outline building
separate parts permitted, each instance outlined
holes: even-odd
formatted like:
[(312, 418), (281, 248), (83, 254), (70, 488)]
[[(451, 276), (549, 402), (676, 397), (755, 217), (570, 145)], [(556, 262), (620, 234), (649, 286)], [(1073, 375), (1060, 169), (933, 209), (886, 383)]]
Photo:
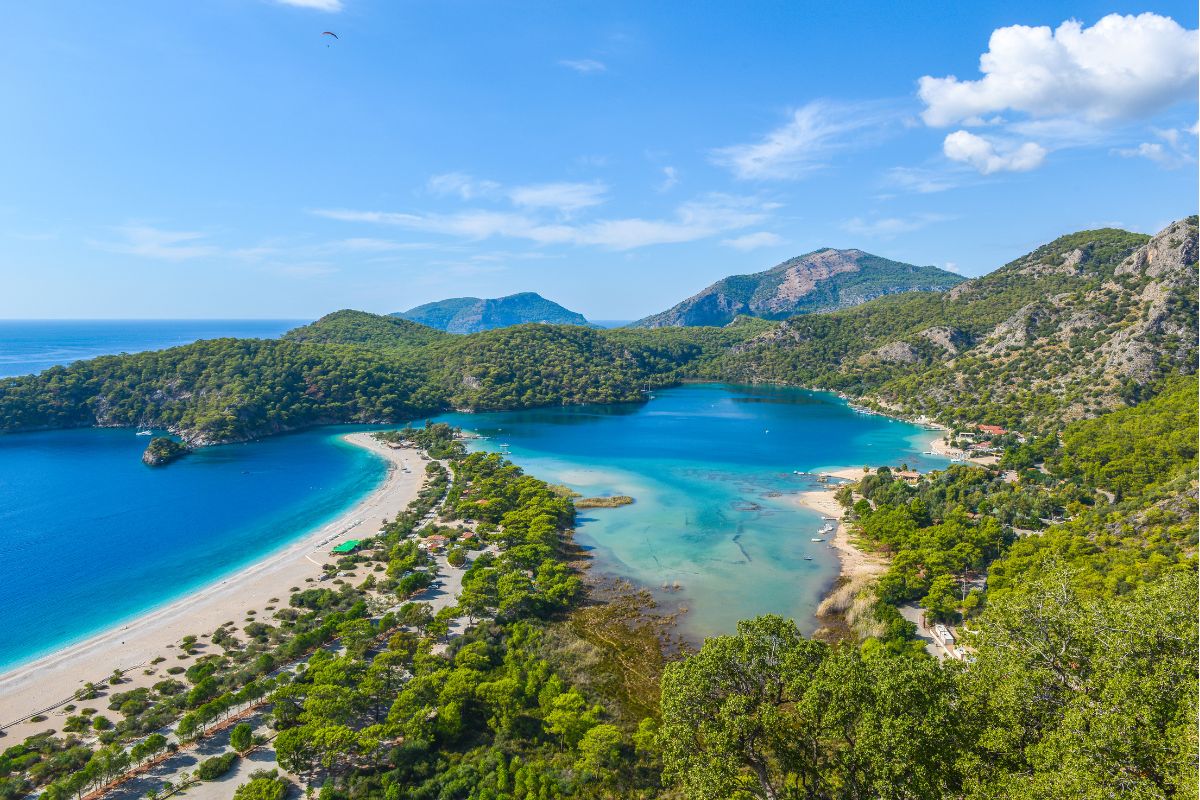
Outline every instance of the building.
[(361, 544), (361, 540), (355, 539), (350, 539), (334, 547), (330, 552), (334, 555), (346, 555), (351, 554), (357, 551)]
[(994, 425), (981, 425), (976, 426), (978, 430), (983, 433), (994, 436), (1001, 436), (1009, 433), (1004, 428)]

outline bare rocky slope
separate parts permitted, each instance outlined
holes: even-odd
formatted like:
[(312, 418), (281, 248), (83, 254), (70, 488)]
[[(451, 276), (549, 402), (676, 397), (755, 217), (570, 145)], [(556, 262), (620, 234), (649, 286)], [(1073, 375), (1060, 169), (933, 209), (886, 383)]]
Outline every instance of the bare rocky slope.
[(854, 306), (885, 295), (915, 291), (944, 291), (960, 283), (963, 278), (932, 266), (921, 267), (889, 260), (856, 249), (840, 250), (826, 248), (791, 259), (763, 272), (725, 278), (668, 310), (635, 322), (632, 327), (710, 326), (727, 324), (740, 315), (777, 320), (800, 314), (830, 311)]

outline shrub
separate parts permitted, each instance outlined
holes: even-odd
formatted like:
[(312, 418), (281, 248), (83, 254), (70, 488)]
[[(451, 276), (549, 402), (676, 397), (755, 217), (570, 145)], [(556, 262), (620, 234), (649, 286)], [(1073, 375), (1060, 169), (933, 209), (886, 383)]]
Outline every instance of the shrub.
[(221, 777), (229, 771), (238, 757), (237, 753), (232, 751), (221, 755), (204, 760), (199, 765), (196, 773), (199, 780), (211, 781)]

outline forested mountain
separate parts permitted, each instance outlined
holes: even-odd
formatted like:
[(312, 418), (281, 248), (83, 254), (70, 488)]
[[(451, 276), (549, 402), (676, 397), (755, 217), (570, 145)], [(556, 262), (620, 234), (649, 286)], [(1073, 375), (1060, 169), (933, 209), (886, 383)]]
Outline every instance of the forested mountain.
[(797, 316), (741, 346), (729, 363), (729, 374), (748, 381), (765, 380), (834, 389), (912, 414), (927, 414), (946, 422), (987, 422), (1021, 428), (1052, 426), (1126, 405), (1167, 376), (1195, 370), (1197, 329), (1196, 217), (1174, 223), (1153, 238), (1112, 229), (1076, 233), (1058, 239), (985, 276), (964, 283), (943, 294), (910, 294), (885, 298), (834, 314)]
[[(185, 743), (215, 728), (245, 702), (268, 697), (277, 763), (329, 800), (603, 798), (823, 800), (1195, 798), (1197, 790), (1197, 220), (1193, 216), (1151, 238), (1112, 229), (1071, 234), (943, 295), (912, 293), (780, 323), (742, 317), (723, 327), (617, 330), (533, 324), (462, 336), (361, 312), (339, 311), (274, 341), (222, 339), (157, 352), (97, 359), (0, 382), (2, 429), (139, 423), (170, 426), (198, 443), (250, 437), (324, 421), (407, 419), (446, 407), (495, 408), (638, 399), (644, 387), (695, 378), (771, 380), (841, 390), (856, 397), (958, 423), (999, 422), (1027, 435), (998, 434), (1004, 455), (996, 467), (963, 464), (906, 482), (883, 466), (838, 491), (857, 545), (883, 559), (882, 572), (847, 592), (841, 637), (805, 638), (794, 622), (770, 615), (742, 622), (733, 635), (709, 637), (695, 653), (667, 650), (654, 616), (623, 586), (608, 600), (579, 580), (570, 498), (494, 454), (469, 454), (445, 424), (380, 434), (427, 450), (427, 483), (412, 504), (358, 552), (327, 566), (328, 574), (365, 567), (367, 579), (295, 591), (273, 617), (208, 633), (211, 648), (175, 681), (109, 699), (123, 719), (101, 734), (96, 751), (67, 735), (41, 734), (0, 753), (0, 798), (74, 798), (167, 748), (166, 725)], [(468, 559), (457, 604), (438, 611), (407, 600), (434, 578), (421, 539), (436, 531), (451, 540), (449, 557)], [(905, 608), (957, 624), (970, 660), (943, 663), (928, 657)], [(287, 782), (261, 774), (240, 797), (283, 797)], [(463, 636), (444, 638), (457, 617), (469, 623)], [(304, 657), (307, 669), (280, 669)]]
[(588, 322), (583, 316), (532, 292), (526, 292), (493, 299), (483, 299), (471, 297), (454, 298), (428, 303), (392, 315), (456, 334), (473, 333), (527, 323), (542, 323), (586, 326)]
[(449, 338), (446, 333), (422, 324), (393, 316), (384, 316), (351, 310), (342, 310), (325, 315), (313, 323), (288, 331), (282, 338), (289, 341), (315, 343), (361, 344), (384, 347), (389, 349), (419, 347)]
[(322, 422), (402, 420), (448, 408), (501, 409), (552, 404), (637, 401), (647, 383), (658, 387), (693, 378), (789, 384), (838, 391), (867, 403), (952, 424), (990, 422), (1033, 433), (1133, 404), (1156, 393), (1170, 376), (1195, 372), (1197, 328), (1196, 217), (1173, 224), (1153, 238), (1111, 229), (1075, 233), (1056, 240), (982, 278), (968, 281), (945, 293), (911, 292), (884, 297), (841, 311), (801, 315), (780, 323), (742, 316), (724, 327), (633, 328), (609, 330), (532, 323), (457, 337), (410, 321), (352, 311), (335, 312), (278, 340), (212, 340), (152, 353), (100, 358), (0, 382), (0, 431), (95, 425), (153, 425), (172, 429), (194, 444), (251, 438)]
[(784, 262), (764, 272), (725, 278), (668, 310), (633, 323), (633, 327), (718, 326), (727, 324), (740, 314), (778, 321), (795, 315), (835, 310), (858, 305), (881, 296), (912, 291), (944, 291), (960, 283), (961, 277), (932, 266), (921, 267), (889, 260), (854, 249), (840, 250), (825, 248)]

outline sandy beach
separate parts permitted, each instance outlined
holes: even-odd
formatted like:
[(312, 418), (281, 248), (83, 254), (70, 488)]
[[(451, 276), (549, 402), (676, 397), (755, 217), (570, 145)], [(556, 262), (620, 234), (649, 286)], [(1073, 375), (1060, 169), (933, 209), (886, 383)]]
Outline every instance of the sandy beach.
[[(829, 542), (837, 551), (841, 564), (841, 578), (854, 580), (877, 575), (886, 570), (886, 563), (880, 556), (862, 551), (850, 541), (848, 524), (843, 521), (844, 510), (835, 498), (837, 487), (813, 490), (800, 493), (794, 497), (796, 504), (820, 514), (837, 520), (835, 533)], [(851, 478), (848, 469), (839, 471), (838, 477)], [(857, 474), (852, 477), (857, 478), (863, 475), (861, 468), (856, 468)], [(828, 473), (838, 475), (837, 471)]]
[[(184, 636), (207, 634), (229, 620), (240, 626), (252, 609), (258, 617), (269, 618), (267, 606), (286, 607), (292, 587), (302, 587), (322, 574), (322, 564), (332, 562), (327, 551), (341, 540), (375, 535), (385, 519), (394, 518), (416, 495), (423, 481), (425, 463), (413, 449), (392, 450), (363, 432), (345, 435), (344, 440), (370, 450), (389, 462), (388, 474), (380, 486), (343, 515), (257, 562), (198, 591), (139, 617), (0, 675), (0, 726), (39, 711), (49, 718), (39, 723), (23, 722), (3, 729), (9, 742), (52, 728), (60, 731), (64, 710), (42, 711), (69, 698), (88, 681), (101, 685), (116, 668), (126, 672), (126, 679), (116, 691), (127, 691), (162, 680), (166, 667), (191, 664), (175, 646)], [(152, 676), (144, 674), (155, 657), (166, 657)], [(80, 704), (104, 708), (108, 703), (100, 698)], [(202, 638), (200, 653), (205, 652)]]

